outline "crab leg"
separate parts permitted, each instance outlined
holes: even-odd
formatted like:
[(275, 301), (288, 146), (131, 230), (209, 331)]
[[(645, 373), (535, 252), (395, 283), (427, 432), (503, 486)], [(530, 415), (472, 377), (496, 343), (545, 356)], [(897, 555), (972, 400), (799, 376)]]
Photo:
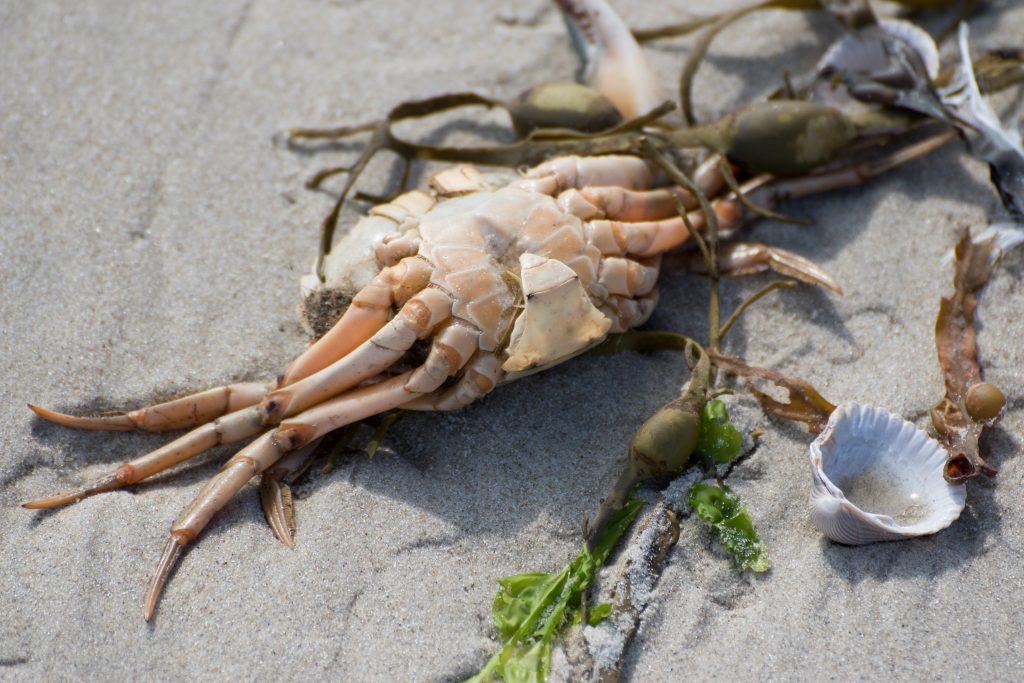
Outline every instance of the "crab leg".
[[(922, 156), (943, 145), (955, 136), (954, 132), (945, 130), (878, 159), (853, 163), (841, 168), (792, 179), (776, 179), (769, 176), (759, 176), (746, 181), (739, 189), (746, 202), (732, 193), (724, 198), (714, 200), (711, 204), (719, 223), (720, 238), (739, 228), (753, 213), (747, 203), (770, 209), (783, 199), (801, 197), (825, 191), (858, 185), (884, 172)], [(681, 218), (675, 217), (656, 221), (630, 222), (607, 220), (594, 220), (588, 226), (591, 241), (605, 253), (627, 253), (640, 257), (649, 256), (675, 249), (690, 238), (689, 231)], [(693, 210), (686, 215), (694, 229), (703, 230), (706, 226), (706, 218), (701, 210)], [(834, 289), (839, 287), (828, 277), (815, 283)], [(782, 261), (772, 260), (778, 266)]]
[[(431, 265), (422, 259), (403, 259), (394, 266), (383, 269), (368, 285), (357, 294), (343, 316), (325, 335), (295, 359), (281, 376), (278, 386), (290, 384), (319, 370), (350, 352), (368, 339), (387, 323), (393, 305), (402, 305), (429, 282)], [(69, 427), (93, 430), (126, 431), (130, 430), (171, 431), (205, 423), (220, 416), (258, 403), (265, 398), (269, 389), (265, 384), (252, 382), (233, 384), (214, 388), (171, 401), (141, 408), (119, 415), (88, 417), (72, 416), (29, 404), (29, 408), (42, 418)]]
[[(783, 199), (798, 198), (827, 191), (857, 186), (885, 172), (923, 156), (941, 147), (956, 137), (956, 131), (946, 129), (902, 148), (893, 153), (878, 159), (853, 163), (837, 170), (822, 172), (799, 178), (782, 180), (766, 185), (762, 193), (766, 195), (765, 200), (770, 203)], [(763, 204), (756, 192), (751, 198), (754, 203)]]
[(264, 424), (274, 424), (284, 417), (297, 413), (377, 375), (403, 356), (418, 339), (423, 339), (451, 314), (452, 302), (451, 296), (438, 289), (428, 287), (413, 296), (390, 322), (355, 350), (323, 369), (299, 381), (276, 390), (267, 396), (258, 408), (262, 415)]
[(637, 297), (614, 295), (609, 296), (607, 302), (601, 309), (614, 321), (612, 327), (609, 331), (613, 333), (623, 332), (643, 324), (651, 317), (657, 305), (659, 293), (656, 289), (648, 293)]
[(478, 342), (479, 331), (453, 321), (439, 333), (432, 344), (426, 361), (417, 369), (379, 383), (351, 390), (285, 420), (275, 429), (264, 434), (233, 456), (216, 476), (208, 482), (172, 526), (169, 538), (165, 545), (156, 571), (148, 587), (145, 602), (145, 620), (151, 619), (163, 586), (185, 547), (195, 539), (216, 513), (251, 479), (274, 465), (286, 454), (309, 444), (334, 430), (376, 414), (398, 407), (419, 396), (433, 392), (449, 377), (466, 365)]
[(438, 323), (450, 314), (451, 298), (439, 290), (429, 289), (421, 292), (408, 301), (395, 318), (352, 353), (312, 376), (271, 393), (260, 404), (243, 409), (214, 420), (143, 456), (120, 466), (115, 470), (91, 483), (69, 492), (23, 504), (28, 509), (41, 509), (62, 506), (92, 495), (117, 489), (135, 483), (218, 445), (236, 442), (256, 434), (267, 425), (276, 424), (284, 417), (332, 396), (376, 375), (403, 355), (416, 340), (429, 334)]
[(632, 297), (646, 294), (653, 290), (656, 284), (661, 259), (660, 255), (640, 260), (611, 256), (603, 258), (600, 263), (599, 273), (597, 283), (606, 289), (608, 294)]
[(281, 425), (278, 429), (269, 431), (245, 447), (229, 460), (221, 471), (203, 487), (195, 499), (173, 524), (169, 538), (165, 545), (156, 571), (148, 587), (145, 602), (145, 618), (147, 622), (152, 616), (161, 590), (184, 548), (191, 543), (219, 509), (254, 476), (262, 472), (279, 460), (284, 454), (309, 442), (334, 428), (360, 420), (377, 413), (399, 406), (411, 398), (403, 386), (411, 372), (378, 384), (354, 390), (314, 408)]
[(115, 490), (137, 482), (186, 460), (217, 445), (236, 442), (258, 433), (264, 426), (258, 406), (251, 406), (214, 420), (203, 425), (151, 452), (121, 465), (112, 472), (74, 490), (53, 496), (24, 503), (23, 507), (30, 509), (48, 509), (69, 504), (99, 493)]
[(431, 270), (430, 264), (421, 258), (405, 258), (393, 266), (384, 268), (373, 280), (356, 295), (340, 320), (322, 337), (291, 363), (281, 377), (280, 386), (286, 386), (315, 373), (338, 359), (346, 356), (369, 339), (387, 324), (393, 305), (402, 306), (417, 292), (423, 289), (429, 281)]
[[(797, 254), (786, 250), (755, 243), (741, 242), (720, 245), (717, 251), (717, 263), (720, 274), (728, 276), (743, 276), (764, 272), (769, 269), (781, 274), (809, 284), (822, 286), (842, 296), (843, 291), (838, 282), (816, 263)], [(690, 271), (701, 273), (707, 273), (703, 256), (694, 251), (685, 261)]]
[[(633, 222), (658, 220), (677, 216), (676, 198), (678, 198), (685, 209), (690, 210), (696, 209), (699, 203), (690, 191), (678, 186), (646, 190), (632, 190), (617, 186), (585, 186), (578, 190), (579, 195), (609, 220)], [(712, 155), (694, 170), (692, 178), (695, 185), (708, 197), (716, 196), (726, 184), (721, 165), (724, 161), (720, 155)], [(568, 210), (579, 215), (571, 206), (564, 206), (570, 201), (572, 190), (568, 190), (559, 196), (559, 202)], [(593, 216), (579, 216), (587, 221)]]
[(138, 430), (152, 432), (171, 431), (205, 423), (222, 415), (256, 404), (266, 396), (268, 388), (264, 383), (250, 382), (221, 386), (170, 401), (140, 408), (123, 414), (89, 417), (80, 417), (61, 413), (30, 404), (29, 408), (39, 416), (47, 420), (64, 426), (89, 430), (127, 431)]
[[(641, 258), (654, 256), (671, 250), (683, 244), (691, 237), (683, 219), (677, 216), (656, 221), (630, 222), (603, 220), (590, 221), (587, 225), (588, 239), (605, 254), (630, 254)], [(739, 225), (743, 218), (743, 206), (736, 200), (714, 200), (711, 205), (723, 231), (733, 229)], [(687, 218), (696, 230), (703, 230), (706, 226), (706, 218), (700, 209), (688, 213)]]
[[(432, 391), (457, 369), (462, 367), (478, 346), (479, 332), (458, 321), (450, 321), (436, 337), (424, 365), (412, 375), (406, 385), (407, 390)], [(284, 480), (303, 468), (308, 461), (313, 443), (287, 455), (263, 474), (260, 487), (261, 503), (268, 522), (276, 537), (289, 547), (295, 547), (293, 539), (295, 528), (290, 490)]]
[(652, 166), (640, 157), (624, 155), (609, 155), (594, 157), (562, 156), (542, 163), (528, 170), (523, 177), (510, 185), (554, 196), (568, 189), (592, 186), (614, 186), (632, 190), (645, 190), (652, 186), (655, 176)]

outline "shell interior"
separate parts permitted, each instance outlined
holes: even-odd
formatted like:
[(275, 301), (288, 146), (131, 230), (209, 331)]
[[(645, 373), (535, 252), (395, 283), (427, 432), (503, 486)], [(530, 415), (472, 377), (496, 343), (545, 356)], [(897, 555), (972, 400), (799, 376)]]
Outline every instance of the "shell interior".
[(815, 525), (833, 541), (854, 545), (931, 534), (950, 525), (959, 515), (965, 504), (965, 485), (949, 485), (942, 476), (947, 454), (940, 444), (910, 423), (880, 408), (849, 403), (840, 406), (833, 412), (826, 428), (809, 447), (812, 476), (811, 510)]

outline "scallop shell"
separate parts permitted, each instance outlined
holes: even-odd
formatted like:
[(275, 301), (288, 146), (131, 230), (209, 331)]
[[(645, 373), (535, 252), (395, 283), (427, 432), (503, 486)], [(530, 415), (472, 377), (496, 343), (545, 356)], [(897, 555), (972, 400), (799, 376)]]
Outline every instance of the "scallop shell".
[(948, 484), (942, 476), (948, 454), (940, 444), (910, 423), (882, 408), (845, 403), (834, 410), (825, 429), (809, 446), (812, 483), (810, 507), (814, 525), (832, 540), (851, 546), (931, 534), (945, 528), (958, 518), (965, 504), (966, 486)]

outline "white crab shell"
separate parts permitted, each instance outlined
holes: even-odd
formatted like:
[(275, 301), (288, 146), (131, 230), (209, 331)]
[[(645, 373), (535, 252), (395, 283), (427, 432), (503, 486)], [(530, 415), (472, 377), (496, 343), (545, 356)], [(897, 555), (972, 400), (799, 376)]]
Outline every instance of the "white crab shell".
[(831, 540), (848, 545), (859, 545), (931, 534), (945, 528), (958, 518), (965, 504), (965, 485), (950, 485), (942, 476), (948, 454), (941, 445), (911, 423), (881, 408), (846, 402), (834, 410), (825, 429), (809, 446), (812, 480), (810, 507), (814, 525)]

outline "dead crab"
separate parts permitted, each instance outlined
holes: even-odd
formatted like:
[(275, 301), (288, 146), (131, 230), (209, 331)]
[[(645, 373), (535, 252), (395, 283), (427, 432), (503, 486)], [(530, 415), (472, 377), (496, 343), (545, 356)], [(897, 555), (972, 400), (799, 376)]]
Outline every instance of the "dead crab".
[[(145, 598), (145, 618), (150, 619), (172, 566), (226, 502), (257, 474), (263, 474), (263, 505), (275, 534), (291, 545), (290, 501), (278, 482), (300, 464), (305, 448), (333, 430), (392, 409), (453, 410), (487, 395), (495, 386), (567, 360), (615, 333), (643, 324), (655, 309), (660, 258), (715, 220), (725, 235), (752, 215), (751, 206), (858, 182), (913, 155), (890, 156), (874, 166), (844, 167), (793, 179), (754, 173), (741, 187), (730, 181), (732, 167), (717, 154), (686, 176), (678, 174), (659, 148), (650, 145), (646, 155), (563, 156), (541, 163), (510, 182), (492, 186), (472, 167), (460, 166), (434, 176), (432, 191), (412, 191), (374, 208), (352, 234), (365, 242), (360, 250), (333, 249), (324, 265), (327, 287), (343, 279), (359, 289), (336, 325), (296, 358), (274, 382), (232, 384), (115, 416), (75, 417), (31, 406), (40, 417), (68, 426), (87, 429), (163, 431), (192, 428), (187, 434), (75, 490), (24, 504), (30, 509), (53, 508), (138, 482), (215, 446), (257, 437), (224, 465), (174, 523)], [(629, 33), (604, 2), (571, 4), (604, 53), (593, 80), (627, 117), (644, 111), (662, 97)], [(720, 248), (719, 267), (726, 272), (749, 272), (767, 267), (837, 290), (839, 285), (813, 264), (797, 255), (759, 245), (733, 243)], [(779, 124), (764, 135), (776, 143), (781, 133), (794, 140), (833, 121), (831, 110), (801, 102), (779, 102), (750, 110), (730, 124), (742, 134), (745, 121), (766, 119)], [(912, 152), (917, 155), (945, 141), (934, 138)], [(428, 345), (425, 354), (415, 353), (422, 341)]]

